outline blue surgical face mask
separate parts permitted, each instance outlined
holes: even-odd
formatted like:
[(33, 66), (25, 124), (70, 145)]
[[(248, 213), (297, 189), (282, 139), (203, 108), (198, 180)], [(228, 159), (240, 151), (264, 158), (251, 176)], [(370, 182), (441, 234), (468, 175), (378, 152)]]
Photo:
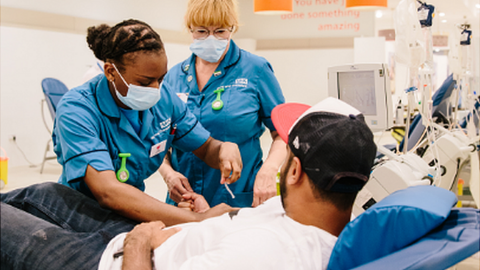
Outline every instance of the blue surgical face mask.
[(115, 69), (120, 76), (123, 81), (128, 87), (128, 91), (126, 96), (122, 96), (118, 91), (114, 82), (112, 81), (113, 86), (114, 86), (117, 98), (125, 105), (133, 110), (142, 111), (147, 110), (156, 104), (161, 98), (160, 91), (163, 81), (159, 86), (159, 88), (139, 86), (138, 85), (128, 84), (127, 83), (114, 64), (112, 63)]
[(212, 63), (218, 62), (225, 51), (227, 46), (229, 42), (229, 39), (219, 40), (212, 35), (207, 38), (202, 40), (196, 39), (194, 41), (190, 46), (190, 49), (194, 54), (202, 59)]

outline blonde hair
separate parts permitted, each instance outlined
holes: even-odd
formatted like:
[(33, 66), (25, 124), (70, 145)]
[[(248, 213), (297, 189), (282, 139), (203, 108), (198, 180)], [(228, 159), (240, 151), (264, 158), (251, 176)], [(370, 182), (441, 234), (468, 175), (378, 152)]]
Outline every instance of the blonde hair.
[(204, 26), (202, 27), (216, 26), (224, 28), (229, 28), (234, 27), (235, 32), (238, 28), (239, 23), (238, 18), (237, 0), (189, 0), (185, 17), (185, 25), (189, 30), (193, 26)]

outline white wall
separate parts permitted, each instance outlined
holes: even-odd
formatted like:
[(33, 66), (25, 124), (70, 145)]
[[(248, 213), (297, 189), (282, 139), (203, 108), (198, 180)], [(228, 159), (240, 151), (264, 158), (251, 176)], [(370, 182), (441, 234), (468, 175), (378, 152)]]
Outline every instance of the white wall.
[(166, 43), (164, 44), (168, 60), (168, 67), (169, 69), (180, 62), (183, 61), (191, 55), (191, 52), (189, 48), (189, 45), (178, 44), (172, 43)]
[[(95, 61), (93, 54), (87, 46), (83, 35), (1, 26), (0, 31), (0, 56), (1, 60), (0, 71), (0, 144), (8, 153), (10, 167), (29, 165), (17, 147), (9, 138), (15, 134), (17, 144), (31, 162), (35, 164), (41, 164), (46, 144), (50, 136), (42, 121), (41, 104), (43, 97), (41, 86), (41, 80), (47, 77), (54, 77), (65, 83), (69, 89), (81, 84), (83, 75)], [(165, 45), (169, 62), (169, 67), (188, 57), (190, 53), (187, 45), (181, 45), (167, 43)], [(45, 114), (48, 126), (53, 125), (47, 108)]]
[(348, 64), (353, 62), (353, 49), (312, 49), (308, 50), (280, 50), (258, 51), (255, 53), (264, 57), (272, 64), (276, 76), (281, 86), (287, 102), (298, 102), (313, 105), (320, 101), (328, 96), (328, 80), (327, 82), (328, 67), (336, 65)]
[[(8, 27), (0, 27), (0, 56), (1, 60), (0, 71), (1, 80), (0, 85), (1, 116), (0, 121), (1, 139), (0, 143), (10, 157), (9, 166), (27, 165), (27, 163), (13, 142), (8, 139), (9, 135), (15, 135), (17, 143), (31, 162), (37, 164), (42, 161), (44, 148), (50, 136), (42, 121), (41, 114), (41, 101), (43, 97), (41, 86), (41, 80), (46, 77), (53, 77), (63, 81), (70, 89), (80, 84), (83, 74), (94, 61), (93, 55), (86, 45), (85, 36), (72, 34)], [(46, 116), (51, 127), (51, 118), (47, 109)]]
[(2, 0), (0, 5), (9, 7), (46, 12), (103, 21), (119, 22), (125, 19), (132, 18), (143, 20), (156, 28), (179, 31), (183, 29), (183, 20), (186, 9), (187, 0), (137, 0), (133, 1), (129, 0), (55, 0)]
[[(328, 81), (327, 77), (328, 71), (328, 67), (332, 66), (345, 64), (353, 62), (353, 49), (312, 49), (308, 50), (280, 50), (258, 51), (252, 53), (265, 57), (271, 64), (282, 89), (286, 102), (297, 102), (312, 105), (317, 103), (328, 96)], [(261, 143), (265, 159), (270, 149), (272, 140), (269, 133), (265, 132), (261, 139)]]

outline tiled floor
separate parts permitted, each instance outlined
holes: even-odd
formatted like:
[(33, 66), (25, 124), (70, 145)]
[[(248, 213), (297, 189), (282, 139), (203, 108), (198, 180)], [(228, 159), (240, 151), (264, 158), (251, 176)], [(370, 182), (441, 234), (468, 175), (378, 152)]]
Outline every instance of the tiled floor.
[(468, 258), (456, 265), (450, 268), (447, 269), (449, 270), (479, 270), (480, 268), (480, 253), (476, 253), (476, 254)]

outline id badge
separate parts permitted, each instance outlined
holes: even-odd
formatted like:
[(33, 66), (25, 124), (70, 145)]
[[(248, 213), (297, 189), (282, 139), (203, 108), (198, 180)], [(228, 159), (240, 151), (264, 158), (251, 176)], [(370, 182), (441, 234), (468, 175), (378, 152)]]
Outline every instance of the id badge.
[(177, 96), (185, 103), (187, 103), (188, 99), (188, 94), (184, 93), (177, 93)]
[(165, 151), (166, 146), (167, 142), (167, 140), (164, 140), (152, 146), (151, 149), (150, 154), (150, 158), (155, 156), (164, 151)]

